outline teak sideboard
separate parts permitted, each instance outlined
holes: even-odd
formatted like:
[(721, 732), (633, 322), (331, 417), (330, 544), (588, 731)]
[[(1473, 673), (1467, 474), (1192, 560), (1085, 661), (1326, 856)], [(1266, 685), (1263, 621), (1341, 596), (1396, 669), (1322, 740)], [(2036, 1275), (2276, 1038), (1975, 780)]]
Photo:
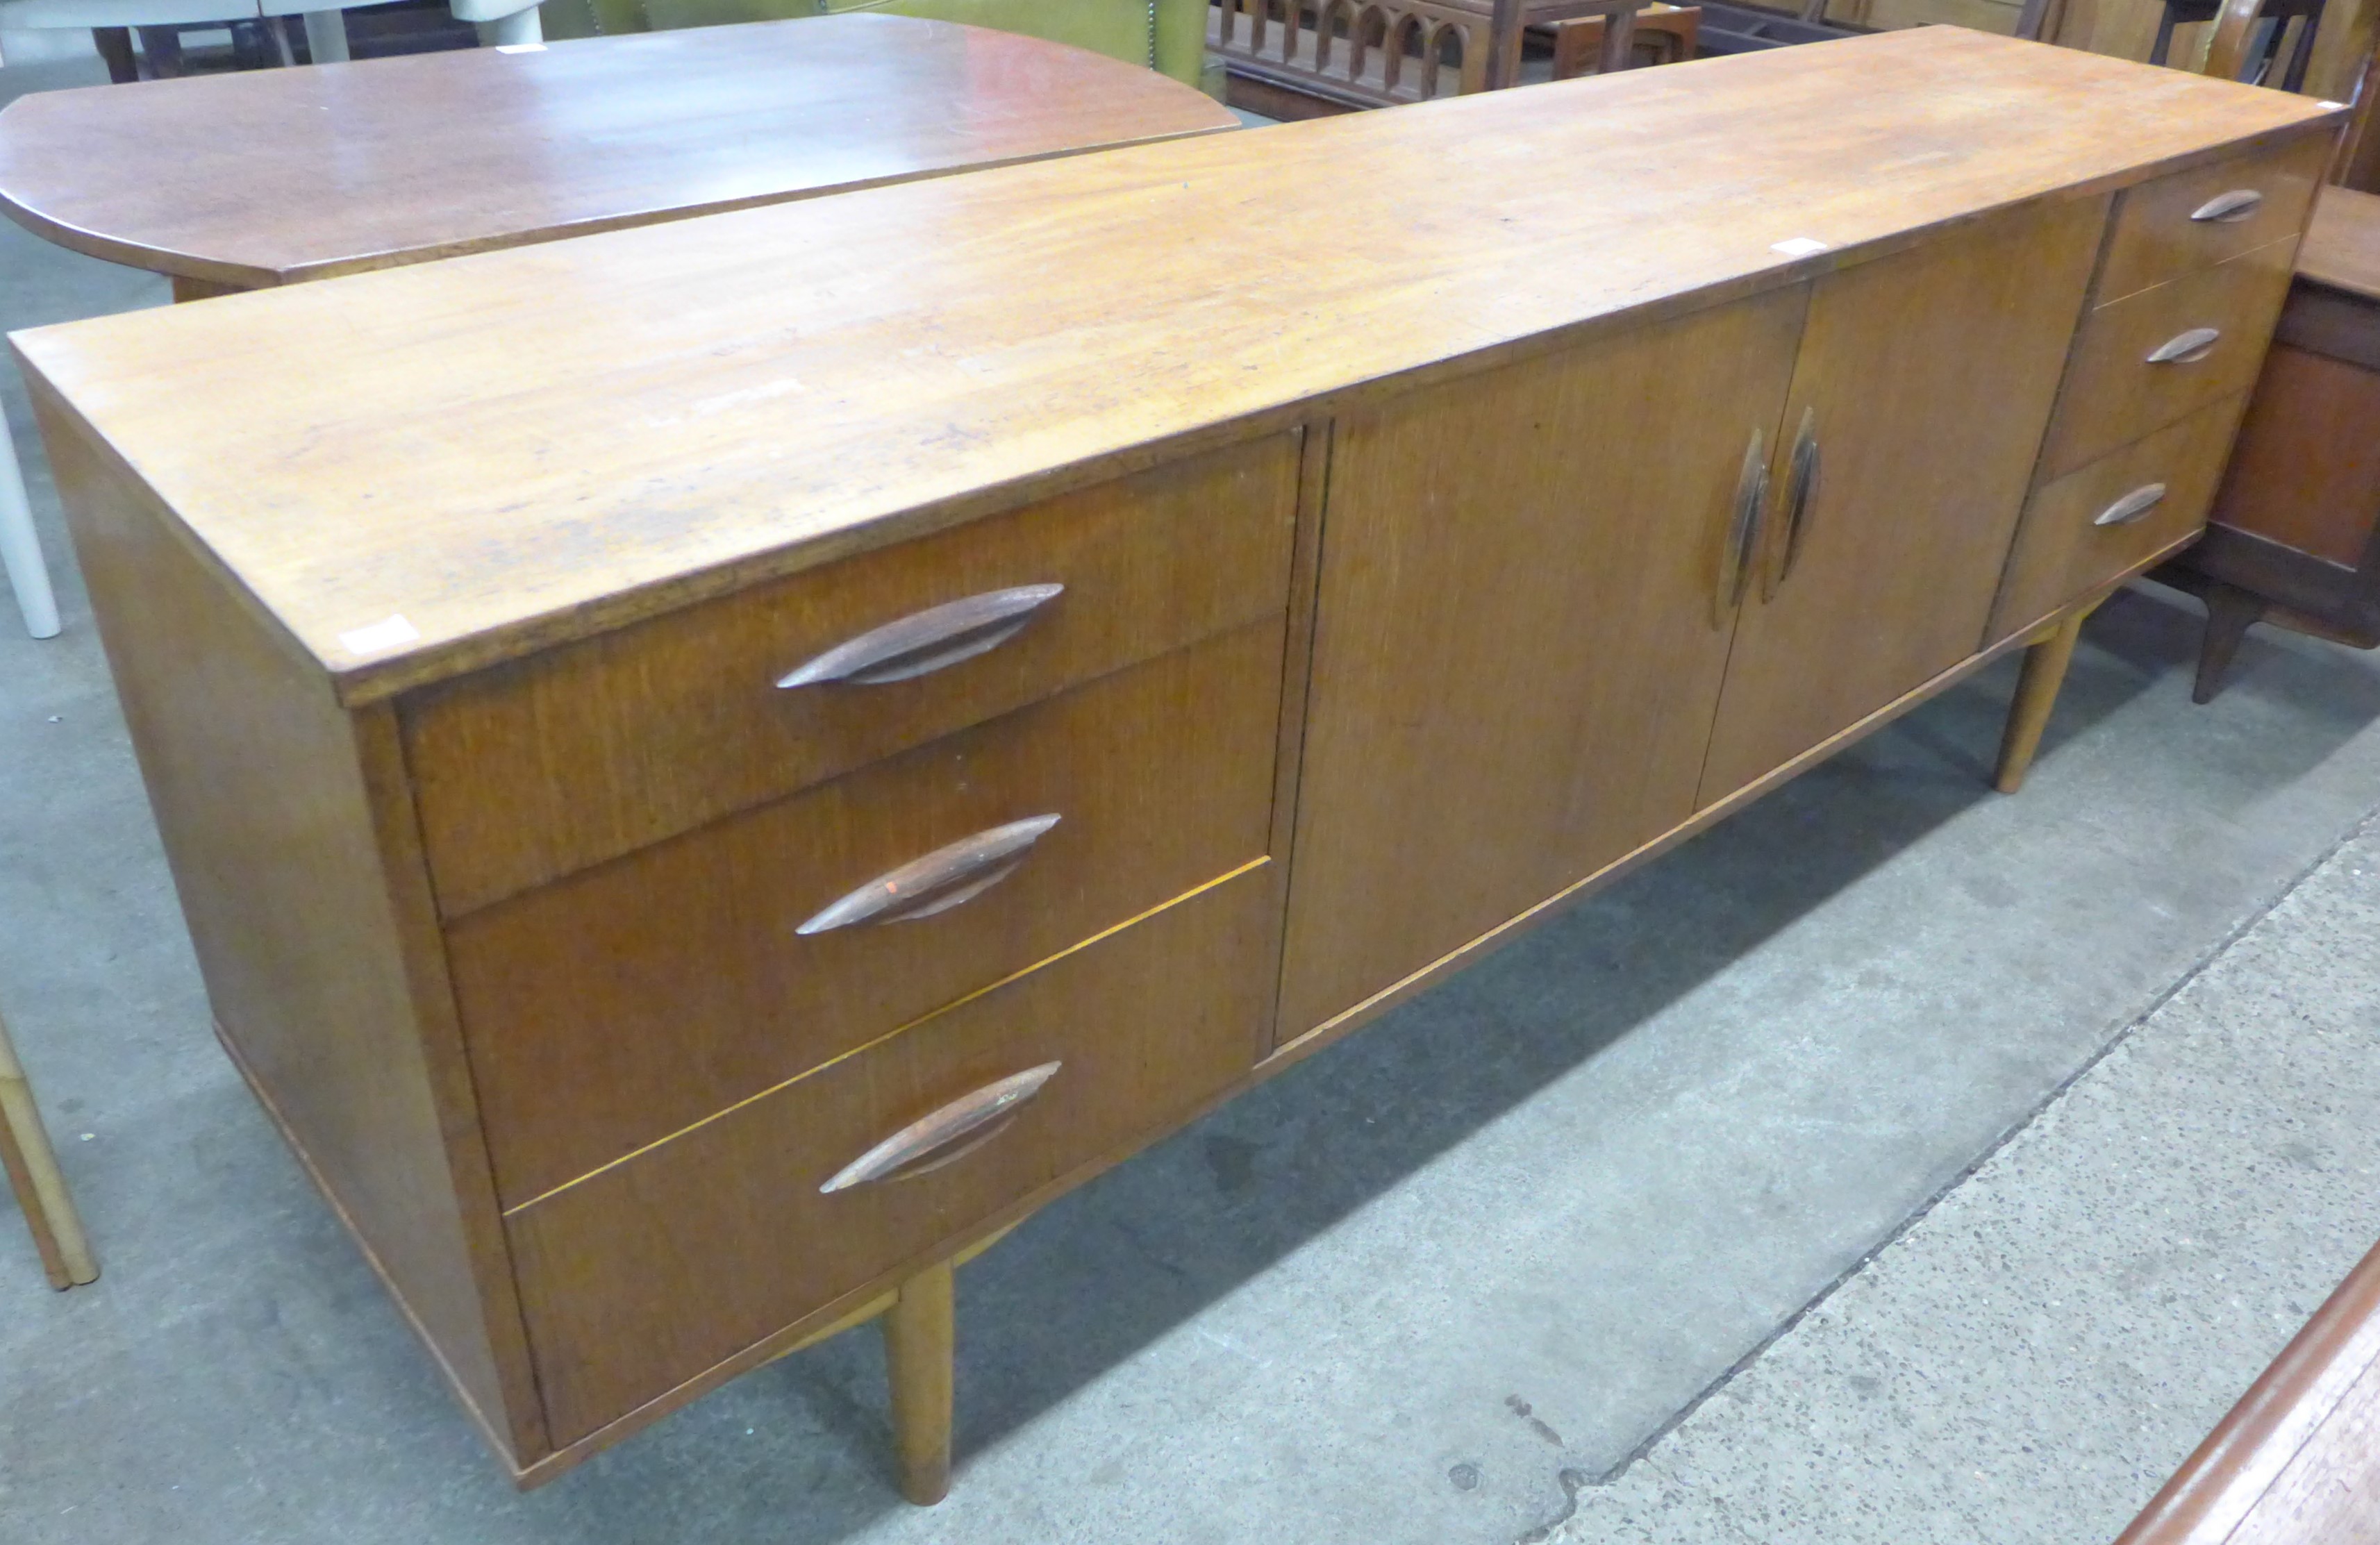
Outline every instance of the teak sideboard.
[(17, 335), (224, 1041), (517, 1477), (539, 1481), (756, 1364), (863, 1317), (884, 1312), (907, 1490), (939, 1496), (947, 1468), (951, 1263), (1042, 1203), (2007, 651), (2032, 646), (2002, 779), (2022, 774), (2082, 611), (2199, 530), (2343, 113), (2300, 98), (1943, 27), (994, 171)]

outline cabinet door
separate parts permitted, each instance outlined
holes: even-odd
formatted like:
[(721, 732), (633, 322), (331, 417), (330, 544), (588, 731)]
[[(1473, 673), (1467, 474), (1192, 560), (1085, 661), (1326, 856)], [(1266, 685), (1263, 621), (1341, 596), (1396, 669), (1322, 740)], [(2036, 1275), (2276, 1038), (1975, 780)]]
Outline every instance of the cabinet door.
[[(1702, 804), (1720, 799), (1896, 700), (1975, 651), (1982, 637), (2076, 324), (2105, 220), (2105, 199), (2024, 209), (1923, 247), (1835, 273), (1815, 283), (1791, 395), (1759, 578), (1739, 626), (1702, 785)], [(1814, 474), (1804, 499), (1796, 500), (1795, 450)]]
[(1310, 704), (1294, 844), (1281, 1032), (1293, 1037), (1424, 967), (1689, 816), (1734, 614), (1713, 604), (1750, 441), (1773, 441), (1807, 292), (1799, 286), (1414, 393), (1338, 422), (1330, 459)]

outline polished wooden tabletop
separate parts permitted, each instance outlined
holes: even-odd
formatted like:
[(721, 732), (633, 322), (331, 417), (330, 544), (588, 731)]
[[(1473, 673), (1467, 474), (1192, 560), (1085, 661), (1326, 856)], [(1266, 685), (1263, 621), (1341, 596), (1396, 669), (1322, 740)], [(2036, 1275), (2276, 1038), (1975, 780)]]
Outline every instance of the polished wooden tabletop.
[[(1208, 444), (1245, 437), (1555, 338), (1712, 305), (1887, 251), (1929, 224), (2175, 169), (2258, 139), (2343, 123), (2345, 112), (2301, 96), (1949, 27), (1903, 30), (1056, 160), (14, 334), (38, 404), (87, 422), (358, 702)], [(1654, 158), (1661, 176), (1591, 172)]]
[(896, 16), (846, 15), (555, 43), (526, 53), (484, 49), (30, 94), (0, 110), (0, 208), (50, 241), (110, 261), (240, 289), (265, 286), (1107, 147), (1231, 129), (1237, 120), (1201, 92), (1135, 64), (1015, 34)]
[(2380, 197), (2335, 186), (2324, 189), (2297, 257), (2297, 272), (2301, 277), (2372, 300), (2380, 300)]

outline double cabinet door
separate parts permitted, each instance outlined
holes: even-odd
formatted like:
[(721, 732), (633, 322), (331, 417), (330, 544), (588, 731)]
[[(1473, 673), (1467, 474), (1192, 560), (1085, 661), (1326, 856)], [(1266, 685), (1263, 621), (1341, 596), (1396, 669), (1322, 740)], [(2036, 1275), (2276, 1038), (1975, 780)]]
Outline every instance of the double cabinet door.
[(2024, 209), (1807, 283), (1604, 337), (1408, 395), (1338, 420), (1332, 444), (1279, 1026), (1292, 1038), (1391, 988), (1922, 686), (1978, 648), (2097, 249), (2107, 204), (2095, 199)]

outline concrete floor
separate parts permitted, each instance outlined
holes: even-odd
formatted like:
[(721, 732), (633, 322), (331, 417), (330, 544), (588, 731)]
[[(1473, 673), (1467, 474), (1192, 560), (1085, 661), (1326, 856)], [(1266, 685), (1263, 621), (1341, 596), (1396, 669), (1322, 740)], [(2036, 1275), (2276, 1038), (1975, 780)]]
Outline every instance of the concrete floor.
[[(2161, 591), (2123, 597), (2094, 620), (2031, 788), (2005, 800), (1984, 785), (2014, 666), (1992, 670), (1476, 969), (1042, 1212), (961, 1276), (958, 1480), (941, 1509), (909, 1510), (890, 1488), (880, 1357), (872, 1333), (849, 1335), (745, 1378), (536, 1494), (514, 1494), (210, 1040), (200, 989), (13, 369), (0, 387), (62, 579), (67, 634), (36, 644), (0, 605), (0, 991), (107, 1271), (97, 1287), (48, 1296), (20, 1232), (0, 1229), (0, 1541), (1459, 1541), (1803, 1539), (1742, 1504), (1874, 1465), (1927, 1477), (1931, 1490), (1876, 1503), (1867, 1539), (2102, 1539), (2180, 1458), (2374, 1231), (2331, 1186), (2264, 1193), (2252, 1164), (2210, 1194), (2232, 1210), (2192, 1227), (2204, 1265), (2286, 1284), (2234, 1334), (2201, 1275), (2171, 1305), (2204, 1344), (2055, 1356), (2069, 1258), (2053, 1247), (1973, 1257), (1961, 1271), (1890, 1270), (1992, 1194), (1996, 1144), (2057, 1177), (2106, 1173), (2138, 1131), (2034, 1119), (2075, 1078), (2154, 1130), (2241, 1089), (2221, 1062), (2127, 1085), (2112, 1077), (2179, 983), (2239, 964), (2231, 1010), (2287, 1040), (2282, 979), (2360, 960), (2372, 934), (2321, 920), (2257, 957), (2250, 946), (2312, 904), (2286, 898), (2380, 803), (2380, 670), (2369, 657), (2259, 634), (2213, 708), (2186, 701), (2196, 610)], [(2009, 1510), (2022, 1475), (1968, 1475), (1956, 1426), (1921, 1414), (1988, 1398), (2004, 1429), (2070, 1431), (2077, 1403), (2109, 1413), (2089, 1439), (2112, 1456), (2095, 1512)], [(163, 283), (75, 257), (0, 227), (0, 328), (162, 302)], [(1852, 1420), (1873, 1391), (1818, 1335), (1899, 1282), (1895, 1324), (1943, 1330), (1927, 1390), (1888, 1386), (1906, 1431)], [(2314, 1092), (2265, 1089), (2280, 1106), (2372, 1083), (2366, 988), (2340, 974), (2350, 1030)], [(1988, 1284), (2026, 1315), (2027, 1346), (1942, 1298)], [(65, 64), (0, 70), (0, 98), (96, 67)], [(2147, 1367), (2173, 1415), (2147, 1426), (2122, 1417)]]

